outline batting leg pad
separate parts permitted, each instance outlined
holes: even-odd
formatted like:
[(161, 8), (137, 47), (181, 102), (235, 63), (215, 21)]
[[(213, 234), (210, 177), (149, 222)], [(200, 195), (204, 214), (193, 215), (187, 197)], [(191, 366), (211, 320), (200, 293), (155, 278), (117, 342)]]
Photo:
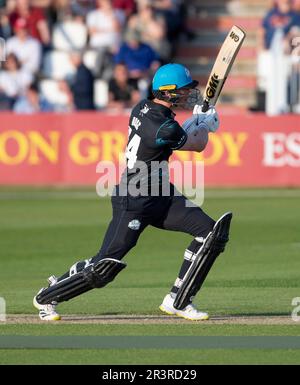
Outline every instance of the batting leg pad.
[(95, 288), (99, 288), (103, 287), (113, 280), (119, 272), (126, 267), (126, 263), (121, 261), (109, 258), (105, 258), (94, 264), (91, 264), (86, 267), (80, 272), (58, 282), (42, 291), (36, 298), (38, 303), (43, 304), (49, 304), (55, 302), (59, 303), (60, 302), (66, 301)]
[(174, 302), (174, 307), (179, 310), (184, 309), (189, 304), (200, 289), (213, 264), (220, 253), (224, 251), (225, 246), (229, 239), (229, 230), (232, 217), (232, 213), (226, 213), (217, 221), (211, 233), (206, 238), (202, 246), (196, 255), (194, 261), (182, 281)]

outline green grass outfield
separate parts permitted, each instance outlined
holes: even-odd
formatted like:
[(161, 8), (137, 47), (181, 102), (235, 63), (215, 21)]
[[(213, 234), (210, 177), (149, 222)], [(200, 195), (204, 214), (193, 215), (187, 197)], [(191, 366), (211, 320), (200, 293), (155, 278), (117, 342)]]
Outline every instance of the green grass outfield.
[[(293, 310), (292, 299), (300, 296), (300, 224), (300, 190), (208, 190), (203, 208), (216, 219), (226, 211), (233, 211), (234, 216), (231, 231), (231, 239), (225, 253), (220, 256), (208, 277), (195, 302), (212, 316), (289, 316)], [(38, 190), (1, 188), (0, 193), (0, 235), (1, 243), (0, 296), (6, 299), (8, 314), (36, 314), (32, 304), (32, 297), (50, 274), (62, 274), (77, 260), (88, 258), (94, 255), (101, 243), (111, 212), (109, 200), (99, 199), (92, 190)], [(68, 303), (60, 304), (61, 314), (94, 315), (161, 315), (158, 307), (176, 277), (183, 258), (183, 251), (192, 238), (183, 234), (148, 228), (142, 235), (138, 244), (126, 257), (127, 267), (114, 282), (105, 288), (88, 293)], [(263, 349), (190, 349), (105, 349), (101, 350), (85, 349), (72, 350), (0, 349), (0, 364), (28, 363), (159, 364), (253, 363), (264, 364), (281, 363), (300, 364), (300, 350)], [(0, 322), (0, 335), (74, 335), (95, 335), (100, 336), (133, 335), (165, 336), (169, 335), (226, 336), (300, 335), (300, 322), (289, 325), (254, 325), (200, 323), (156, 324), (90, 324), (86, 325), (54, 324), (6, 324)]]

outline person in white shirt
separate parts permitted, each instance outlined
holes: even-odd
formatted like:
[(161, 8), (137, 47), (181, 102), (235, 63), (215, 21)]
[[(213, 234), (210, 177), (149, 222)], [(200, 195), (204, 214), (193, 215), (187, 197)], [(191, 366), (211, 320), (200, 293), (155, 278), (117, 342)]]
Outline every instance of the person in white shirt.
[(112, 56), (118, 51), (121, 41), (121, 28), (123, 20), (119, 10), (114, 9), (111, 0), (97, 0), (97, 9), (88, 13), (87, 18), (87, 24), (89, 35), (89, 46), (97, 52), (96, 64), (95, 67), (97, 68), (96, 75), (107, 80), (112, 76)]
[(90, 46), (95, 49), (104, 48), (108, 48), (115, 52), (120, 43), (121, 20), (118, 14), (118, 11), (114, 9), (110, 0), (97, 0), (97, 9), (92, 11), (88, 13), (87, 18), (87, 24), (89, 32), (90, 38)]
[(6, 46), (7, 54), (14, 53), (20, 62), (23, 69), (33, 74), (37, 73), (40, 67), (41, 61), (41, 45), (39, 41), (28, 34), (27, 23), (25, 19), (20, 18), (15, 21), (13, 28), (15, 35), (7, 40)]
[[(11, 53), (7, 57), (4, 68), (0, 73), (0, 88), (1, 100), (6, 105), (6, 108), (11, 108), (16, 98), (23, 94), (27, 88), (33, 80), (32, 74), (20, 68), (21, 67), (20, 63), (15, 55)], [(2, 108), (3, 104), (2, 102)]]

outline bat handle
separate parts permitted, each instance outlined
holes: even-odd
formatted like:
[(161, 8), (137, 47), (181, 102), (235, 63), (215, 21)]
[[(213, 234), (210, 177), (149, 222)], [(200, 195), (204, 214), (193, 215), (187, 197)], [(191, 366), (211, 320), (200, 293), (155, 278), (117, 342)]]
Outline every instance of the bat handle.
[(204, 113), (208, 111), (209, 109), (209, 102), (206, 98), (203, 102), (202, 111)]

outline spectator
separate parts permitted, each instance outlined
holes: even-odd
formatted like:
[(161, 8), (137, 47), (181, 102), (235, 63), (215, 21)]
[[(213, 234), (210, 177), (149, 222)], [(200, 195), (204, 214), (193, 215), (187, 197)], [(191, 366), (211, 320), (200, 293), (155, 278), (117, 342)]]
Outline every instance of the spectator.
[(43, 98), (39, 95), (38, 88), (36, 84), (31, 84), (26, 91), (24, 95), (19, 97), (15, 104), (13, 109), (15, 113), (29, 114), (41, 112), (50, 112), (54, 111), (54, 107), (50, 104)]
[(94, 79), (93, 75), (89, 69), (85, 66), (82, 60), (82, 55), (74, 51), (70, 56), (70, 58), (72, 63), (76, 69), (75, 76), (74, 76), (70, 85), (70, 88), (73, 95), (73, 101), (74, 105), (77, 110), (94, 110)]
[(65, 20), (61, 22), (57, 22), (52, 28), (52, 45), (55, 50), (68, 51), (83, 49), (86, 46), (88, 37), (87, 30), (83, 17), (81, 15), (73, 13), (72, 18)]
[(14, 23), (14, 31), (15, 35), (7, 40), (6, 50), (8, 54), (13, 52), (21, 63), (23, 69), (33, 74), (35, 74), (39, 70), (41, 62), (41, 46), (38, 40), (33, 38), (29, 36), (28, 31), (28, 26), (26, 20), (22, 18), (17, 18)]
[(72, 17), (72, 10), (71, 5), (69, 0), (52, 0), (50, 6), (46, 8), (45, 12), (45, 16), (51, 33), (52, 33), (53, 28), (56, 23), (62, 22)]
[(0, 10), (0, 37), (6, 39), (7, 39), (11, 36), (12, 32), (11, 25), (10, 27), (9, 17), (7, 16), (7, 12), (4, 7), (1, 9)]
[(110, 70), (111, 65), (111, 57), (119, 48), (121, 36), (120, 32), (121, 30), (120, 18), (118, 18), (118, 12), (113, 9), (111, 0), (97, 0), (97, 9), (87, 14), (87, 23), (90, 39), (89, 45), (98, 52), (96, 68), (98, 68), (97, 76), (104, 78), (108, 78), (112, 75)]
[(117, 11), (113, 8), (111, 0), (97, 0), (97, 9), (88, 13), (87, 18), (87, 25), (89, 30), (90, 38), (90, 47), (97, 49), (111, 49), (116, 52), (120, 42), (120, 23)]
[(141, 43), (141, 38), (139, 32), (135, 30), (128, 29), (125, 36), (125, 42), (121, 46), (119, 51), (115, 57), (115, 63), (117, 64), (124, 63), (129, 71), (129, 77), (132, 79), (137, 79), (148, 78), (152, 69), (153, 73), (159, 66), (160, 60), (156, 52), (148, 45), (144, 43)]
[(156, 13), (164, 17), (167, 27), (167, 35), (170, 42), (176, 40), (182, 28), (182, 22), (181, 7), (183, 2), (180, 0), (152, 0), (151, 3)]
[(292, 0), (277, 0), (276, 5), (268, 12), (263, 21), (262, 28), (261, 32), (260, 49), (270, 49), (273, 38), (275, 34), (278, 29), (282, 29), (286, 36), (290, 30), (290, 29), (293, 24), (294, 20), (297, 15), (295, 11), (292, 8)]
[(293, 9), (297, 14), (299, 17), (300, 13), (300, 0), (293, 0)]
[(109, 99), (108, 108), (120, 110), (130, 108), (138, 102), (140, 98), (140, 94), (137, 88), (136, 82), (129, 79), (127, 67), (123, 64), (117, 64), (114, 69), (114, 74), (113, 78), (109, 81)]
[(46, 21), (44, 13), (42, 9), (30, 6), (29, 0), (16, 0), (16, 8), (14, 12), (10, 16), (10, 22), (13, 27), (17, 19), (21, 18), (26, 20), (29, 34), (34, 38), (40, 41), (44, 47), (48, 47), (51, 39), (49, 30), (48, 25)]
[[(266, 111), (269, 115), (273, 115), (277, 113), (285, 112), (287, 108), (284, 94), (287, 89), (288, 76), (287, 71), (288, 65), (285, 63), (284, 52), (286, 48), (285, 38), (287, 38), (295, 20), (296, 14), (292, 9), (292, 0), (277, 0), (272, 8), (267, 12), (258, 35), (259, 39), (257, 45), (258, 51), (257, 86), (257, 105), (250, 109), (254, 111)], [(279, 78), (277, 72), (281, 73)]]
[(299, 62), (300, 54), (300, 0), (293, 0), (293, 10), (296, 15), (293, 20), (291, 28), (288, 34), (285, 39), (285, 44), (286, 52), (290, 58), (290, 68), (288, 88), (288, 102), (290, 111), (296, 113), (300, 114), (300, 92), (299, 94), (300, 86), (300, 60)]
[(28, 73), (21, 69), (21, 65), (17, 58), (14, 54), (9, 54), (4, 65), (4, 69), (0, 73), (0, 99), (1, 109), (10, 109), (13, 105), (18, 96), (24, 93), (25, 90), (32, 81), (32, 74)]
[(170, 44), (166, 38), (166, 26), (164, 18), (160, 16), (155, 16), (150, 0), (138, 0), (138, 11), (136, 15), (131, 16), (128, 22), (128, 27), (132, 29), (138, 30), (141, 36), (141, 41), (151, 46), (159, 55), (166, 62), (168, 62), (170, 58)]
[(290, 53), (296, 48), (294, 44), (294, 38), (299, 38), (300, 32), (300, 0), (293, 0), (293, 4), (292, 9), (294, 11), (295, 15), (291, 23), (291, 27), (287, 36), (286, 37), (286, 45), (287, 53)]

